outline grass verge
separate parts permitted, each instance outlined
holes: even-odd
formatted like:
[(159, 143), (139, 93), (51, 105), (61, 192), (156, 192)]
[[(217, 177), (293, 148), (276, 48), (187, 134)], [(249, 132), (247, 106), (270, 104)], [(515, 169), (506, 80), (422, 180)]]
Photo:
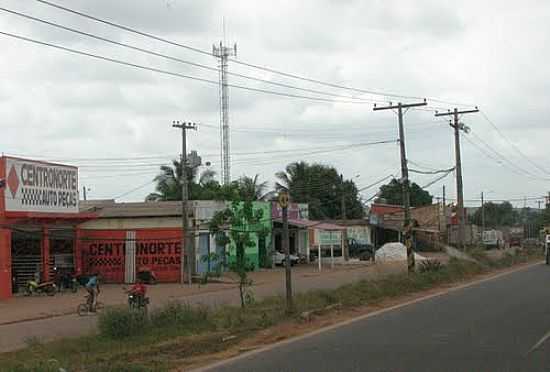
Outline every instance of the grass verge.
[(224, 306), (214, 309), (174, 303), (153, 311), (149, 317), (140, 316), (121, 308), (115, 308), (105, 312), (101, 315), (97, 334), (43, 344), (34, 339), (26, 349), (15, 352), (0, 354), (0, 370), (21, 372), (34, 371), (105, 371), (109, 372), (144, 371), (167, 371), (186, 364), (191, 358), (201, 355), (219, 352), (233, 347), (263, 330), (285, 323), (295, 324), (304, 322), (304, 314), (314, 311), (319, 318), (335, 309), (352, 309), (368, 305), (373, 305), (385, 300), (415, 293), (442, 285), (471, 279), (480, 274), (526, 262), (541, 256), (539, 252), (523, 250), (513, 255), (507, 255), (497, 260), (490, 260), (483, 253), (473, 252), (480, 264), (453, 259), (445, 266), (434, 265), (430, 268), (410, 275), (398, 274), (375, 280), (361, 281), (332, 290), (316, 290), (294, 296), (295, 308), (294, 314), (286, 314), (284, 297), (272, 297), (252, 304), (244, 310), (231, 306)]

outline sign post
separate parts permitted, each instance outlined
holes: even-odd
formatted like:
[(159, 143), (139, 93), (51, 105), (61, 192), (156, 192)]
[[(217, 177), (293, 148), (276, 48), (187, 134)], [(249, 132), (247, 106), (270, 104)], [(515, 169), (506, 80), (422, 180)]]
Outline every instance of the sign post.
[(288, 212), (289, 196), (287, 191), (283, 191), (279, 193), (278, 203), (282, 209), (283, 229), (283, 234), (282, 238), (283, 248), (285, 256), (285, 267), (286, 289), (286, 294), (287, 314), (293, 311), (292, 295), (291, 272), (291, 264), (289, 248), (289, 237), (288, 216)]

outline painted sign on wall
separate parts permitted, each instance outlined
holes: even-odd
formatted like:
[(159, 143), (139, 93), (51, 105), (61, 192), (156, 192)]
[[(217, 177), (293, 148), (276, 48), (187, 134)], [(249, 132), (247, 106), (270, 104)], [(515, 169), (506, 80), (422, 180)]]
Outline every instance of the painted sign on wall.
[(16, 158), (4, 157), (5, 164), (6, 183), (4, 197), (6, 211), (15, 212), (37, 212), (60, 213), (78, 213), (78, 171), (76, 167), (52, 164)]
[(127, 230), (82, 230), (82, 238), (79, 244), (82, 254), (84, 273), (89, 274), (95, 272), (99, 273), (108, 282), (124, 282), (125, 262), (129, 259), (128, 254), (132, 254), (131, 261), (135, 262), (135, 271), (138, 272), (143, 269), (153, 270), (159, 282), (169, 282), (178, 281), (180, 277), (180, 268), (182, 251), (181, 246), (181, 229), (156, 229), (154, 230), (136, 230), (134, 248), (130, 253), (127, 249), (128, 245)]

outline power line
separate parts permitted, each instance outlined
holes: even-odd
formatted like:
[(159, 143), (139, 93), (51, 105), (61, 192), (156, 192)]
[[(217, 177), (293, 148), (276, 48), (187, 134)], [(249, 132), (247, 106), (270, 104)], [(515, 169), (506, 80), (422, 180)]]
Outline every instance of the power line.
[(532, 160), (521, 151), (518, 146), (514, 143), (506, 136), (501, 131), (492, 120), (491, 121), (485, 112), (481, 111), (481, 113), (484, 119), (496, 130), (498, 134), (510, 144), (517, 153), (525, 159), (531, 164), (539, 170), (548, 175), (549, 173), (547, 170), (542, 167)]
[[(45, 42), (15, 34), (0, 31), (0, 35), (2, 35), (36, 44), (50, 47), (72, 53), (118, 64), (139, 69), (158, 73), (175, 77), (193, 80), (216, 85), (220, 85), (218, 81), (183, 74), (166, 70), (146, 66), (125, 61), (74, 49), (51, 43)], [(349, 101), (339, 100), (334, 100), (317, 97), (305, 96), (287, 93), (285, 93), (250, 87), (232, 84), (228, 84), (228, 86), (239, 89), (262, 93), (285, 97), (303, 99), (323, 102), (336, 103), (365, 104), (366, 102)]]
[[(120, 42), (76, 29), (53, 22), (1, 7), (0, 6), (0, 11), (2, 11), (28, 19), (33, 21), (42, 23), (50, 26), (105, 42), (140, 52), (169, 60), (219, 73), (220, 70), (217, 68), (171, 56), (138, 47), (133, 45)], [(298, 87), (287, 84), (275, 82), (268, 80), (231, 72), (227, 71), (227, 74), (249, 80), (257, 81), (263, 83), (286, 88), (291, 89), (328, 96), (358, 100), (369, 102), (380, 102), (359, 97), (344, 95), (311, 89)]]
[[(133, 33), (158, 41), (182, 48), (205, 55), (212, 56), (211, 52), (173, 41), (123, 25), (97, 17), (44, 0), (34, 0), (41, 3), (82, 17)], [(290, 73), (284, 72), (274, 69), (234, 59), (227, 59), (236, 64), (249, 67), (300, 80), (339, 89), (380, 96), (413, 99), (421, 99), (421, 97), (415, 96), (403, 95), (386, 92), (362, 89), (331, 83), (305, 77)], [(434, 98), (430, 98), (431, 101), (462, 106), (473, 106), (468, 104), (462, 104)]]

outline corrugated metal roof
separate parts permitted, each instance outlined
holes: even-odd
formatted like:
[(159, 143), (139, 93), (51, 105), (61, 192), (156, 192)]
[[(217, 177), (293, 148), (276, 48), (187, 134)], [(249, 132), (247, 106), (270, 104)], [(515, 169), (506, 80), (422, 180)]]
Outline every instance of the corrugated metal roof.
[(181, 216), (181, 201), (163, 201), (161, 202), (142, 202), (120, 203), (100, 203), (93, 205), (90, 203), (88, 211), (93, 210), (97, 213), (98, 218), (123, 218), (152, 217), (160, 217)]

